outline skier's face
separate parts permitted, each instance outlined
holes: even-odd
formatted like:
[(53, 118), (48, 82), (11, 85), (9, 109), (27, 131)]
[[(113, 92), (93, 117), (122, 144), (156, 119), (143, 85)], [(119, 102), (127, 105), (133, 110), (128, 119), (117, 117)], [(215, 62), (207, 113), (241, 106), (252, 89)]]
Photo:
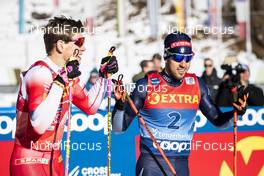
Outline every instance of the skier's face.
[(81, 59), (81, 57), (83, 53), (86, 49), (84, 45), (84, 36), (80, 33), (78, 33), (74, 35), (73, 34), (72, 41), (68, 42), (66, 45), (65, 51), (63, 55), (64, 55), (64, 59), (66, 60), (72, 56), (74, 55), (74, 51), (77, 49), (79, 52), (77, 58), (78, 61), (82, 60)]
[(166, 69), (169, 74), (175, 78), (175, 79), (180, 80), (182, 79), (189, 69), (190, 65), (190, 62), (186, 62), (185, 60), (180, 61), (182, 62), (177, 62), (172, 59), (169, 59), (169, 57), (166, 61)]

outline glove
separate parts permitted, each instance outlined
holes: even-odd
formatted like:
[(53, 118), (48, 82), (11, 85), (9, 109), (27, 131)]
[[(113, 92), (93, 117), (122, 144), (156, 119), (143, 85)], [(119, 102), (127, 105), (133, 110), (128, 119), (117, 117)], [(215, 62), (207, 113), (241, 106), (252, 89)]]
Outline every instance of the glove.
[(234, 109), (236, 110), (238, 115), (242, 115), (245, 114), (247, 107), (247, 101), (249, 94), (247, 87), (246, 89), (245, 86), (240, 86), (242, 87), (238, 88), (237, 93), (237, 102), (236, 100), (233, 104)]
[(124, 88), (124, 86), (121, 80), (116, 80), (112, 79), (112, 81), (115, 85), (114, 91), (114, 95), (116, 100), (116, 104), (115, 105), (118, 110), (124, 110), (125, 108), (125, 102), (127, 94)]
[(72, 57), (71, 57), (69, 61), (67, 62), (66, 66), (67, 72), (67, 76), (69, 79), (73, 79), (81, 75), (81, 72), (79, 70), (79, 64), (78, 60), (77, 60)]
[(99, 71), (99, 76), (104, 77), (102, 78), (107, 78), (108, 76), (108, 74), (113, 74), (117, 72), (118, 72), (118, 63), (115, 56), (107, 56), (102, 59), (101, 64)]
[(73, 56), (68, 59), (68, 61), (65, 67), (59, 70), (59, 73), (54, 80), (54, 82), (58, 84), (58, 85), (62, 87), (66, 86), (66, 84), (68, 84), (70, 80), (72, 80), (77, 77), (81, 75), (81, 72), (79, 70), (79, 63), (75, 56)]

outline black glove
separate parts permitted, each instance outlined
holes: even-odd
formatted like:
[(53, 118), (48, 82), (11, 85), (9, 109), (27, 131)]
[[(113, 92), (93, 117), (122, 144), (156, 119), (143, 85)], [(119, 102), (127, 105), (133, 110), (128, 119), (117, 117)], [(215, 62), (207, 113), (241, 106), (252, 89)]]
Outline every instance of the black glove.
[(69, 60), (71, 61), (67, 62), (66, 66), (67, 72), (67, 76), (69, 79), (73, 79), (81, 75), (81, 72), (79, 70), (79, 64), (78, 60), (74, 59), (75, 60)]
[(66, 64), (65, 68), (60, 69), (59, 72), (59, 73), (54, 80), (54, 82), (58, 84), (58, 85), (62, 87), (68, 84), (69, 80), (71, 80), (81, 75), (81, 72), (79, 70), (79, 63), (73, 55)]
[(117, 60), (115, 56), (107, 56), (102, 59), (101, 64), (99, 71), (99, 76), (104, 77), (102, 78), (107, 78), (108, 73), (109, 74), (113, 74), (117, 72), (118, 72), (118, 64)]
[(234, 109), (236, 110), (238, 115), (242, 115), (245, 114), (247, 107), (247, 99), (249, 95), (249, 93), (248, 88), (245, 88), (245, 86), (242, 86), (237, 89), (237, 99), (233, 104)]

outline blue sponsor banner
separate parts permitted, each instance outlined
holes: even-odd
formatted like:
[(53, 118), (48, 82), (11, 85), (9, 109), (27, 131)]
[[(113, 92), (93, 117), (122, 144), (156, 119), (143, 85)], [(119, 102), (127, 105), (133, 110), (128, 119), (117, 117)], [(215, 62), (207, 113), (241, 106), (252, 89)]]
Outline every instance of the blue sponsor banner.
[[(107, 175), (107, 170), (106, 166), (107, 164), (107, 111), (98, 110), (97, 114), (88, 116), (78, 109), (73, 107), (72, 112), (71, 130), (72, 128), (70, 147), (71, 145), (70, 162), (70, 175), (90, 175)], [(137, 120), (134, 120), (129, 129), (124, 134), (116, 134), (112, 133), (112, 149), (111, 153), (112, 165), (111, 171), (113, 176), (126, 175), (134, 175), (134, 171), (136, 160), (136, 152), (135, 150), (136, 146), (135, 137), (139, 132), (137, 125)], [(14, 139), (16, 122), (15, 115), (15, 107), (9, 108), (0, 108), (0, 144)], [(65, 144), (66, 136), (66, 127), (65, 130), (65, 134), (61, 144), (63, 157), (65, 160), (66, 142)], [(9, 162), (9, 157), (4, 162)], [(41, 146), (45, 148), (45, 145)]]
[[(88, 117), (76, 108), (72, 112), (73, 117), (72, 126), (73, 130), (71, 140), (71, 147), (70, 170), (72, 174), (79, 172), (77, 175), (106, 175), (107, 171), (106, 164), (107, 166), (107, 111), (100, 111), (95, 115), (90, 116)], [(135, 137), (139, 132), (137, 125), (137, 120), (134, 120), (131, 127), (125, 133), (121, 134), (112, 134), (112, 138), (111, 145), (112, 143), (111, 158), (112, 159), (111, 166), (111, 171), (112, 175), (130, 175), (135, 172), (132, 169), (136, 168), (135, 167), (136, 159), (135, 147), (136, 147), (135, 141)], [(79, 149), (75, 149), (78, 147), (79, 145)]]
[[(238, 125), (238, 132), (247, 131), (255, 131), (264, 130), (264, 109), (261, 105), (261, 107), (249, 107), (246, 112), (243, 116), (238, 116), (237, 127)], [(199, 111), (198, 111), (196, 115), (195, 130), (195, 131), (199, 133), (208, 132), (232, 132), (233, 130), (233, 119), (230, 120), (229, 124), (227, 124), (226, 128), (222, 129), (217, 128), (210, 123), (203, 114)], [(222, 113), (223, 112), (229, 111), (233, 108), (221, 108)]]
[[(73, 107), (72, 114), (72, 123), (70, 163), (70, 175), (81, 175), (85, 176), (96, 175), (106, 175), (107, 171), (106, 164), (107, 166), (107, 111), (98, 110), (97, 114), (88, 116), (78, 109)], [(131, 175), (135, 175), (136, 153), (136, 141), (135, 137), (139, 134), (137, 119), (133, 121), (133, 122), (126, 132), (117, 134), (112, 133), (112, 150), (111, 154), (112, 160), (112, 175), (123, 175), (127, 176)], [(264, 107), (253, 107), (248, 109), (245, 115), (239, 118), (238, 123), (238, 131), (253, 131), (264, 130), (264, 120), (263, 116), (264, 112)], [(16, 122), (15, 115), (15, 107), (9, 108), (0, 108), (0, 143), (14, 140)], [(222, 130), (216, 128), (204, 117), (200, 111), (198, 111), (194, 130), (199, 133), (212, 132), (226, 132), (234, 130), (232, 129), (232, 120), (229, 128)], [(64, 142), (66, 134), (66, 129), (65, 134), (62, 144), (62, 152), (65, 159), (65, 148), (66, 146)], [(221, 109), (224, 111), (230, 110), (228, 108)], [(9, 162), (7, 158), (5, 162)]]

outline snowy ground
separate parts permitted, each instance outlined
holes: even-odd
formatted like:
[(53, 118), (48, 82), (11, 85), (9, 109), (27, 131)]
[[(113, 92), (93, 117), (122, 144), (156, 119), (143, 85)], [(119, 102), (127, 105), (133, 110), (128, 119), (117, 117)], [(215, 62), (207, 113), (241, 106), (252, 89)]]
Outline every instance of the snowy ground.
[[(94, 8), (95, 24), (98, 24), (95, 29), (96, 31), (95, 35), (87, 35), (86, 44), (87, 52), (83, 55), (81, 67), (82, 71), (82, 79), (87, 80), (89, 75), (90, 70), (94, 67), (99, 67), (100, 59), (106, 55), (108, 50), (113, 45), (118, 47), (115, 53), (118, 59), (120, 67), (120, 73), (126, 75), (124, 79), (126, 83), (131, 82), (131, 77), (135, 74), (140, 71), (139, 62), (144, 59), (150, 59), (154, 53), (163, 53), (163, 45), (161, 35), (168, 33), (175, 24), (176, 19), (175, 15), (159, 15), (159, 27), (160, 39), (153, 42), (149, 42), (150, 31), (149, 22), (147, 18), (147, 12), (146, 7), (142, 9), (139, 14), (128, 20), (126, 24), (127, 30), (133, 31), (122, 38), (118, 37), (116, 29), (117, 20), (114, 18), (108, 21), (103, 21), (104, 16), (99, 15), (104, 11), (109, 10), (109, 1), (98, 0), (93, 4)], [(17, 33), (18, 13), (17, 1), (1, 0), (0, 15), (5, 18), (0, 19), (2, 26), (0, 30), (0, 54), (2, 58), (0, 60), (0, 76), (1, 74), (0, 85), (16, 84), (14, 73), (11, 70), (15, 68), (25, 69), (38, 59), (45, 58), (45, 53), (43, 40), (41, 33), (29, 33), (21, 35)], [(28, 31), (31, 25), (41, 25), (46, 23), (46, 21), (39, 21), (31, 19), (31, 11), (46, 12), (55, 15), (62, 14), (76, 18), (84, 19), (85, 15), (81, 12), (89, 13), (85, 7), (90, 5), (91, 1), (65, 0), (59, 9), (51, 8), (53, 0), (41, 0), (37, 2), (32, 0), (26, 0), (26, 20), (32, 24), (25, 25)], [(195, 53), (195, 57), (192, 62), (190, 72), (194, 72), (200, 76), (203, 70), (203, 58), (208, 57), (213, 58), (220, 77), (224, 73), (220, 68), (225, 56), (232, 52), (228, 47), (230, 41), (225, 43), (219, 42), (218, 40), (209, 38), (204, 40), (193, 40), (193, 46)], [(264, 62), (258, 59), (253, 55), (248, 56), (244, 51), (237, 55), (239, 61), (249, 65), (251, 69), (251, 82), (264, 83), (263, 74)], [(9, 94), (0, 94), (0, 106), (7, 106), (15, 102), (16, 92)], [(199, 18), (189, 19), (191, 25), (203, 24), (202, 12)], [(127, 15), (136, 11), (135, 7), (126, 1), (126, 11)], [(171, 1), (167, 0), (165, 5), (160, 9), (160, 14), (168, 11)], [(209, 48), (206, 52), (202, 49)], [(140, 40), (142, 42), (135, 43)], [(76, 8), (71, 8), (73, 6)]]

